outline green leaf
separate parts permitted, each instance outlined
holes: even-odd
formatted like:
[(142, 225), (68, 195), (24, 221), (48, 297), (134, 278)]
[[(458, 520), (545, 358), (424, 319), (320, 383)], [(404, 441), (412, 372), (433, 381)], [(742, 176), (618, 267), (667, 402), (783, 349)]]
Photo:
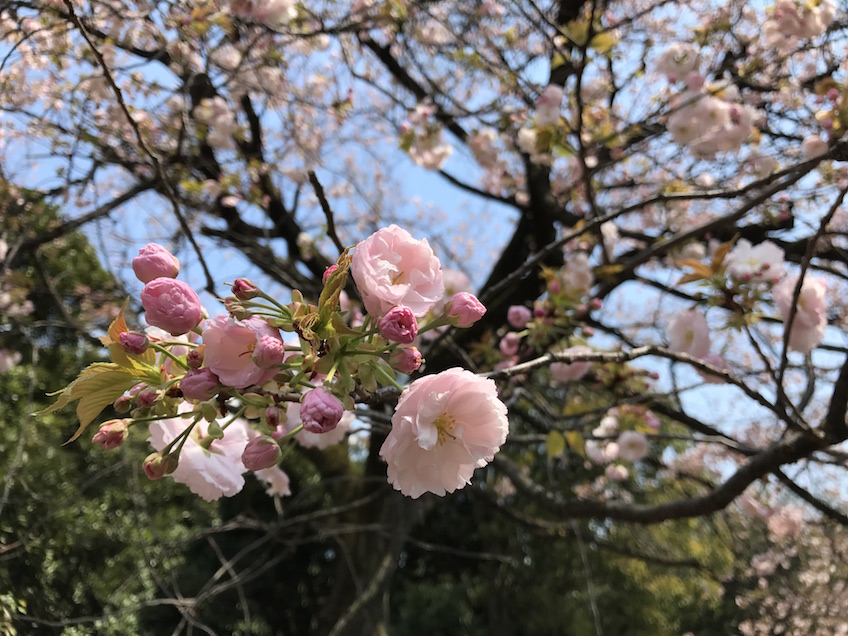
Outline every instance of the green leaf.
[(565, 450), (566, 444), (565, 438), (561, 432), (553, 429), (547, 436), (546, 441), (546, 450), (548, 458), (550, 459), (561, 454)]
[(586, 459), (585, 446), (585, 441), (582, 435), (577, 431), (569, 431), (564, 435), (570, 449), (582, 457)]

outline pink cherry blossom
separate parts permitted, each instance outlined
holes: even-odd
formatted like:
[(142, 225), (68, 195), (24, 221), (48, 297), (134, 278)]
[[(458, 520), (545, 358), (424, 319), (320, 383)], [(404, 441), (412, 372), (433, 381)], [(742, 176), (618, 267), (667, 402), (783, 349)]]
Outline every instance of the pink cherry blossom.
[[(567, 382), (579, 380), (587, 373), (593, 363), (583, 361), (570, 363), (555, 362), (550, 365), (550, 370), (552, 378), (559, 382)], [(594, 353), (592, 349), (586, 346), (578, 345), (564, 350), (560, 353), (567, 354), (589, 354)]]
[(680, 313), (669, 323), (668, 332), (671, 350), (676, 352), (685, 353), (701, 359), (709, 353), (710, 345), (710, 337), (709, 328), (703, 314), (693, 310), (688, 310)]
[(820, 137), (816, 135), (810, 136), (803, 139), (801, 146), (801, 150), (804, 156), (808, 158), (816, 157), (825, 153), (828, 151), (828, 143)]
[(509, 332), (500, 340), (499, 347), (502, 354), (507, 357), (515, 355), (518, 351), (520, 344), (520, 336), (515, 332)]
[(741, 281), (757, 281), (774, 282), (780, 279), (784, 274), (784, 251), (774, 243), (767, 240), (755, 246), (745, 239), (740, 239), (726, 257), (725, 263), (728, 274)]
[[(244, 422), (240, 420), (235, 421), (224, 430), (224, 438), (213, 440), (206, 449), (198, 442), (207, 436), (208, 424), (204, 419), (196, 424), (180, 453), (178, 466), (171, 474), (175, 481), (185, 484), (195, 493), (207, 501), (214, 501), (223, 496), (231, 497), (241, 491), (244, 485), (243, 474), (246, 470), (240, 458), (248, 441), (247, 431)], [(149, 425), (151, 436), (148, 440), (156, 450), (161, 450), (178, 436), (190, 424), (189, 420), (178, 418), (155, 421)]]
[(202, 337), (205, 348), (205, 364), (225, 385), (237, 388), (263, 384), (275, 376), (277, 368), (264, 369), (256, 365), (252, 356), (253, 352), (261, 339), (266, 336), (283, 342), (278, 330), (272, 327), (263, 319), (253, 316), (241, 321), (222, 315), (208, 321), (203, 331)]
[(648, 441), (645, 435), (636, 431), (631, 430), (622, 432), (619, 436), (617, 441), (619, 452), (619, 456), (623, 461), (634, 462), (642, 459), (648, 454)]
[(202, 310), (200, 300), (196, 292), (185, 282), (169, 278), (159, 277), (146, 284), (142, 290), (141, 297), (142, 305), (145, 311), (145, 318), (148, 324), (162, 329), (175, 336), (183, 335), (198, 325), (202, 318)]
[(149, 243), (139, 250), (139, 255), (132, 259), (132, 268), (137, 278), (143, 283), (147, 283), (159, 277), (174, 278), (179, 274), (179, 260), (164, 247), (155, 243)]
[(415, 316), (422, 317), (444, 296), (444, 287), (440, 263), (430, 247), (426, 239), (416, 240), (406, 231), (395, 225), (391, 225), (378, 231), (357, 245), (352, 256), (351, 271), (368, 313), (378, 319), (394, 307), (402, 305), (410, 308)]
[(560, 116), (564, 92), (561, 86), (554, 84), (550, 84), (544, 90), (537, 99), (534, 119), (536, 126), (546, 126), (557, 122)]
[(402, 394), (392, 420), (392, 428), (379, 453), (388, 464), (388, 482), (405, 495), (417, 498), (427, 491), (441, 496), (469, 484), (475, 468), (489, 463), (507, 438), (508, 426), (506, 406), (498, 399), (495, 383), (491, 380), (479, 377), (466, 370), (455, 368), (415, 380)]
[[(805, 353), (810, 351), (822, 342), (827, 324), (827, 301), (825, 296), (827, 285), (823, 279), (805, 276), (797, 302), (797, 309), (793, 319), (789, 340), (789, 349)], [(784, 322), (788, 321), (794, 293), (798, 280), (798, 275), (786, 277), (772, 289), (773, 297), (781, 312)]]
[(292, 494), (290, 488), (290, 480), (288, 476), (280, 467), (275, 465), (269, 468), (254, 471), (255, 477), (267, 485), (266, 492), (269, 496), (289, 496)]

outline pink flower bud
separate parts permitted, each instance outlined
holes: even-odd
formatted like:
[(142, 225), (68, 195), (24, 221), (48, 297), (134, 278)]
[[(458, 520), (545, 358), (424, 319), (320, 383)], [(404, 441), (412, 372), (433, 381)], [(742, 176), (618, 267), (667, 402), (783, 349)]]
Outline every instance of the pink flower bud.
[(185, 398), (195, 400), (208, 400), (217, 394), (220, 382), (217, 376), (208, 368), (202, 368), (200, 369), (190, 369), (179, 382), (179, 386)]
[(125, 352), (130, 354), (141, 355), (149, 348), (149, 340), (145, 335), (135, 332), (124, 332), (119, 335), (119, 340)]
[(259, 340), (254, 349), (252, 358), (254, 363), (258, 367), (262, 369), (270, 369), (278, 366), (282, 363), (285, 353), (283, 342), (278, 337), (268, 336), (263, 336)]
[(237, 278), (232, 285), (232, 294), (238, 299), (243, 301), (253, 299), (259, 295), (259, 288), (251, 281), (244, 278)]
[(97, 432), (92, 438), (92, 442), (101, 446), (107, 450), (111, 450), (120, 446), (128, 434), (127, 420), (111, 420), (102, 424)]
[(203, 354), (200, 350), (196, 349), (192, 349), (186, 356), (187, 365), (192, 369), (198, 369), (202, 367), (204, 358)]
[(202, 320), (201, 303), (197, 294), (187, 283), (169, 278), (159, 277), (146, 284), (141, 293), (142, 304), (145, 311), (145, 317), (148, 324), (161, 328), (175, 336), (185, 334), (196, 326)]
[(535, 304), (533, 311), (534, 317), (539, 318), (544, 318), (548, 316), (548, 311), (546, 307), (542, 304)]
[(131, 409), (132, 402), (132, 398), (126, 395), (124, 395), (114, 400), (113, 407), (116, 412), (123, 414), (128, 413)]
[(247, 470), (256, 471), (270, 468), (276, 465), (282, 457), (282, 453), (277, 441), (268, 436), (260, 436), (252, 439), (248, 442), (242, 454), (242, 462)]
[(136, 277), (145, 284), (159, 277), (175, 278), (179, 271), (179, 261), (166, 249), (160, 245), (154, 243), (150, 243), (139, 250), (139, 255), (132, 260), (132, 267)]
[(148, 408), (154, 405), (159, 398), (158, 392), (148, 389), (146, 389), (139, 392), (136, 397), (136, 406), (142, 408)]
[(417, 321), (411, 309), (404, 306), (398, 306), (389, 310), (379, 322), (379, 329), (383, 336), (390, 341), (405, 344), (409, 344), (413, 342), (417, 335), (418, 331)]
[(340, 400), (320, 387), (307, 392), (303, 399), (300, 410), (300, 416), (306, 431), (319, 434), (329, 432), (336, 428), (344, 412), (344, 408)]
[(516, 332), (508, 332), (501, 340), (499, 344), (499, 348), (502, 354), (507, 357), (515, 355), (518, 351), (520, 342), (520, 338)]
[(472, 325), (482, 318), (486, 312), (486, 308), (474, 295), (467, 292), (459, 292), (451, 297), (447, 314), (452, 325), (464, 328)]
[(249, 310), (243, 306), (239, 300), (236, 297), (232, 296), (226, 298), (224, 302), (225, 308), (229, 315), (238, 320), (244, 320), (250, 316)]
[(333, 264), (328, 266), (324, 272), (322, 276), (322, 280), (325, 284), (329, 278), (332, 274), (334, 272), (338, 269), (338, 264)]
[(419, 350), (415, 347), (399, 347), (394, 350), (390, 356), (389, 361), (390, 365), (398, 371), (405, 374), (409, 374), (415, 371), (421, 366), (423, 359)]
[(265, 412), (265, 417), (266, 425), (273, 430), (277, 429), (282, 421), (280, 408), (276, 406), (269, 406)]
[(514, 305), (509, 307), (507, 314), (507, 319), (510, 325), (511, 326), (516, 329), (523, 329), (532, 318), (533, 315), (530, 309), (522, 305)]
[(158, 451), (149, 455), (143, 462), (143, 469), (149, 480), (156, 480), (160, 479), (166, 475), (174, 472), (178, 466), (178, 459), (175, 455), (171, 454), (163, 457)]

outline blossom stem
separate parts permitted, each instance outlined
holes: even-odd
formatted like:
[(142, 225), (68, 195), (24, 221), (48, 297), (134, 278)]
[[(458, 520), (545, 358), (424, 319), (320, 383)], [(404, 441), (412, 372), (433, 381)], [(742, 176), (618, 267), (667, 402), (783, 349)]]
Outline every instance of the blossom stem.
[[(156, 343), (151, 343), (151, 347), (157, 351), (161, 353), (172, 360), (181, 367), (186, 370), (190, 369), (187, 364), (174, 355), (165, 347)], [(182, 345), (183, 343), (179, 343)]]

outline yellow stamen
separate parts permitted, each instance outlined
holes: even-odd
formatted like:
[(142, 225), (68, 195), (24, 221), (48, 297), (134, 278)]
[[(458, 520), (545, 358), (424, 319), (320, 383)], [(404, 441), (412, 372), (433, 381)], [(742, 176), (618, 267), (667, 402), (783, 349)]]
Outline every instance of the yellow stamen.
[(448, 437), (455, 440), (456, 436), (452, 434), (452, 432), (456, 426), (456, 422), (454, 418), (446, 413), (442, 413), (432, 424), (437, 428), (437, 441), (440, 446), (444, 444)]

